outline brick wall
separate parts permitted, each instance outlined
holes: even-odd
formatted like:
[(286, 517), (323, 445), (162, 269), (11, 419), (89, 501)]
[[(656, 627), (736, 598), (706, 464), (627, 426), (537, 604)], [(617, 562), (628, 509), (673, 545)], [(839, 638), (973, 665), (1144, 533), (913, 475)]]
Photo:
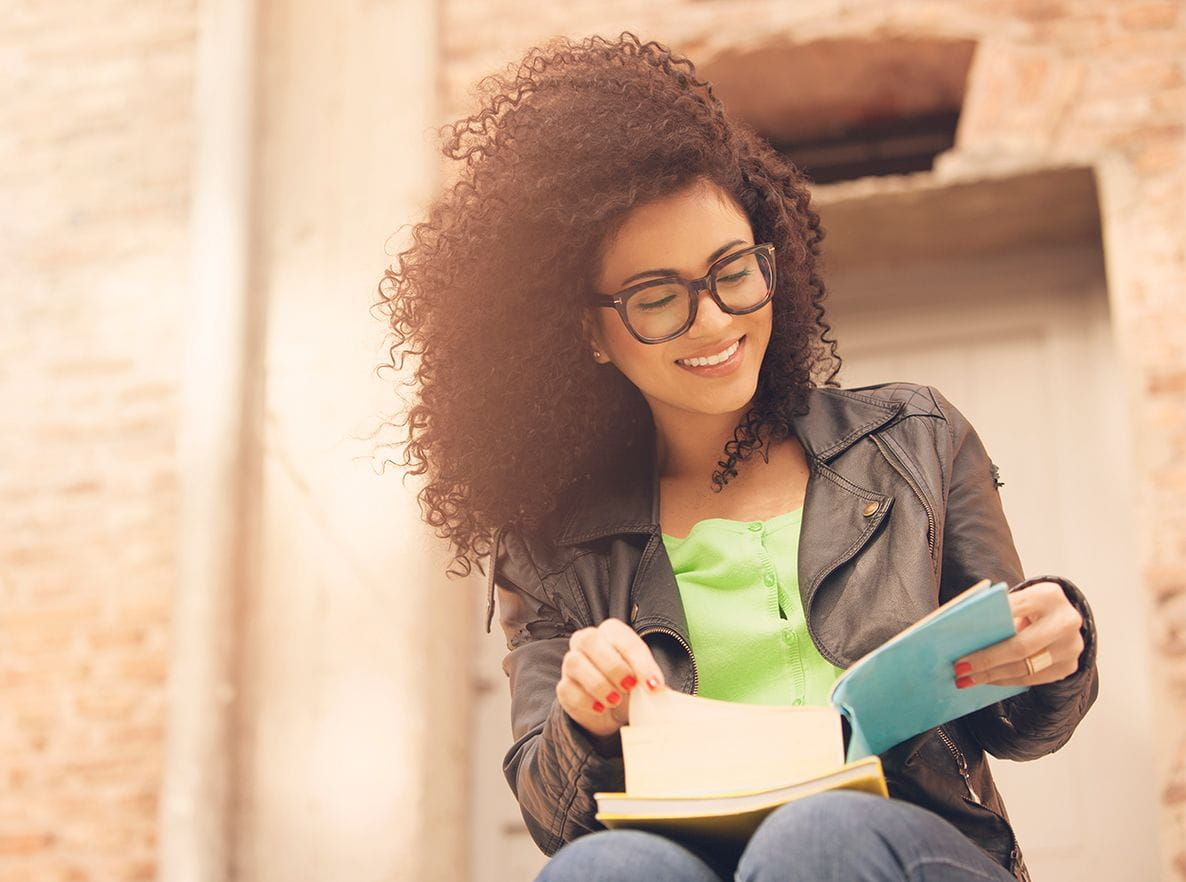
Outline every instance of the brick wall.
[(176, 511), (174, 429), (185, 276), (195, 4), (97, 0), (87, 3), (9, 4), (0, 34), (0, 64), (6, 86), (0, 112), (0, 550), (0, 882), (151, 879), (155, 871), (155, 817), (162, 756), (164, 695)]
[[(195, 3), (95, 3), (34, 4), (7, 11), (0, 42), (0, 65), (10, 86), (0, 107), (0, 586), (0, 882), (153, 878), (178, 477), (173, 459), (178, 357), (183, 336)], [(447, 117), (464, 110), (467, 85), (549, 34), (616, 33), (626, 27), (671, 43), (705, 64), (721, 51), (771, 40), (903, 33), (975, 39), (979, 44), (957, 150), (943, 159), (947, 174), (1087, 162), (1098, 169), (1114, 326), (1126, 361), (1142, 474), (1140, 519), (1145, 531), (1143, 586), (1157, 612), (1150, 637), (1159, 655), (1165, 838), (1169, 873), (1186, 880), (1186, 512), (1186, 251), (1183, 244), (1186, 11), (1181, 3), (1033, 0), (856, 4), (669, 0), (524, 6), (508, 0), (451, 0), (441, 25)]]

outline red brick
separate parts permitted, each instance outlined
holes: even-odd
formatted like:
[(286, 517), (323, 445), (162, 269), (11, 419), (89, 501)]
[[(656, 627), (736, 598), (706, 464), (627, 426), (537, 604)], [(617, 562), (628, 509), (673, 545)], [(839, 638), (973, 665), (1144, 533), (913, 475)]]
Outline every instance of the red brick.
[(65, 850), (114, 854), (127, 853), (141, 842), (141, 835), (137, 825), (133, 819), (122, 813), (114, 813), (97, 810), (86, 816), (64, 820), (60, 825), (58, 836)]
[(54, 834), (47, 831), (21, 832), (0, 832), (0, 856), (8, 857), (13, 856), (28, 855), (46, 851), (55, 841)]
[(142, 702), (138, 693), (129, 689), (101, 688), (87, 690), (76, 697), (74, 706), (82, 717), (96, 719), (124, 719)]
[(1186, 156), (1186, 128), (1181, 123), (1138, 127), (1118, 132), (1109, 139), (1110, 144), (1116, 146), (1133, 163), (1137, 170), (1147, 174), (1154, 174), (1175, 168), (1181, 168)]
[(1175, 2), (1155, 2), (1130, 5), (1120, 10), (1119, 15), (1119, 21), (1125, 27), (1132, 30), (1140, 30), (1168, 28), (1177, 23), (1179, 12), (1179, 4)]
[(141, 620), (129, 618), (121, 618), (114, 622), (99, 623), (89, 629), (88, 640), (89, 645), (98, 650), (115, 650), (142, 645), (145, 641), (149, 625)]
[(1137, 95), (1155, 94), (1180, 87), (1184, 82), (1182, 64), (1175, 59), (1160, 59), (1151, 61), (1136, 60), (1124, 63), (1102, 64), (1091, 69), (1091, 81), (1087, 96), (1088, 100), (1094, 101), (1102, 97), (1119, 97)]
[(1186, 369), (1180, 369), (1156, 374), (1148, 378), (1146, 388), (1149, 395), (1186, 395)]
[(98, 605), (89, 604), (55, 607), (30, 608), (0, 612), (0, 632), (7, 631), (17, 632), (33, 630), (43, 633), (76, 633), (80, 627), (92, 623), (98, 614)]
[(1046, 22), (1063, 20), (1068, 17), (1069, 11), (1066, 4), (1057, 0), (1015, 0), (1010, 5), (1011, 11), (1019, 18), (1034, 22)]
[(159, 755), (159, 750), (164, 742), (164, 723), (160, 722), (138, 724), (132, 723), (115, 726), (102, 733), (97, 733), (96, 737), (101, 743), (110, 744), (122, 750), (133, 748), (145, 759)]
[(118, 662), (116, 672), (121, 681), (134, 683), (139, 685), (148, 684), (164, 685), (167, 677), (168, 665), (167, 660), (162, 653), (145, 653), (126, 657)]
[(125, 879), (129, 882), (151, 882), (156, 878), (157, 866), (156, 860), (130, 861), (127, 865)]
[(1171, 115), (1175, 118), (1181, 118), (1186, 110), (1186, 90), (1180, 89), (1161, 89), (1151, 96), (1151, 100), (1154, 110), (1167, 115)]

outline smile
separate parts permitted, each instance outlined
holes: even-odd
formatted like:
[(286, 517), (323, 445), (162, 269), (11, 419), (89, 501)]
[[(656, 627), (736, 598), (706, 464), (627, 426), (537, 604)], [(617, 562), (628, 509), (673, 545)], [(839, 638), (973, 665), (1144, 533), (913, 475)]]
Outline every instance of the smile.
[(697, 367), (710, 366), (720, 364), (726, 361), (734, 355), (740, 347), (741, 343), (741, 337), (727, 348), (712, 356), (683, 359), (677, 359), (676, 363), (681, 365)]

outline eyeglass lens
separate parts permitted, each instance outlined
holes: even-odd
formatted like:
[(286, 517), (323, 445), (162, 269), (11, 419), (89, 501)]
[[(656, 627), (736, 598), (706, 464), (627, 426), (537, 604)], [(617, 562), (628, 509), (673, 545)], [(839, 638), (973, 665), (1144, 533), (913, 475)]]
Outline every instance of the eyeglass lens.
[[(639, 335), (653, 339), (658, 339), (678, 331), (688, 320), (691, 311), (692, 299), (687, 288), (676, 279), (640, 290), (627, 300), (626, 310), (630, 324)], [(725, 261), (717, 266), (709, 280), (720, 298), (729, 309), (741, 311), (758, 305), (770, 292), (771, 273), (766, 254), (753, 252)]]

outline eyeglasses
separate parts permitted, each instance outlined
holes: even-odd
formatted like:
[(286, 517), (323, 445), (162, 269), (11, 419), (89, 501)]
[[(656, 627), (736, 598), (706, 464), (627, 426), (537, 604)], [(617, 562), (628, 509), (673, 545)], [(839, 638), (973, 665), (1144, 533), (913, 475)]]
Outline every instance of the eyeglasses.
[(756, 311), (772, 299), (775, 286), (774, 244), (764, 243), (730, 254), (715, 261), (705, 276), (691, 280), (676, 276), (651, 279), (626, 288), (613, 295), (593, 294), (589, 299), (590, 305), (615, 309), (634, 338), (645, 344), (658, 344), (675, 338), (686, 332), (695, 321), (701, 290), (707, 290), (720, 309), (728, 314), (741, 315)]

